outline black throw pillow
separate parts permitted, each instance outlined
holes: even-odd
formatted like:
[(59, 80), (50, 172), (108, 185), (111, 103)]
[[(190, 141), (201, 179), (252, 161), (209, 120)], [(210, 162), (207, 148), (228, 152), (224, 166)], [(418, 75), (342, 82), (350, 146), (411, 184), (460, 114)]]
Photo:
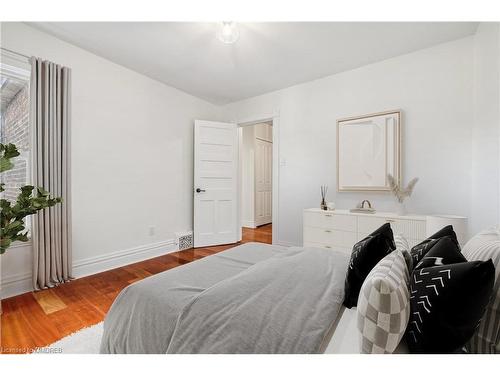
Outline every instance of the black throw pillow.
[(448, 225), (443, 228), (425, 240), (418, 244), (413, 247), (410, 252), (413, 262), (414, 268), (424, 256), (437, 242), (440, 238), (447, 237), (451, 238), (455, 243), (459, 246), (456, 234), (453, 229), (452, 225)]
[(448, 236), (449, 237), (444, 237), (434, 240), (433, 246), (427, 252), (423, 258), (414, 266), (414, 270), (422, 268), (451, 264), (456, 263), (466, 262), (467, 260), (462, 254), (458, 243)]
[(368, 236), (354, 245), (351, 256), (345, 282), (345, 291), (344, 306), (350, 308), (357, 305), (360, 289), (365, 279), (374, 266), (383, 258), (395, 249), (395, 245), (392, 230), (388, 222)]
[(421, 268), (414, 271), (410, 283), (410, 317), (405, 335), (407, 344), (410, 352), (419, 353), (452, 353), (461, 349), (468, 341), (475, 331), (478, 325), (491, 296), (495, 273), (494, 265), (491, 260), (484, 261), (463, 262), (438, 266)]

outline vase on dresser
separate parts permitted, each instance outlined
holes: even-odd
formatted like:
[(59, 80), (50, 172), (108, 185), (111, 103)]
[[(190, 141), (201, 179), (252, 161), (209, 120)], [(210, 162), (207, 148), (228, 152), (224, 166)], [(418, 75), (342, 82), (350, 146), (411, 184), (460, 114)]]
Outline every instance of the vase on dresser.
[(408, 214), (404, 201), (402, 202), (397, 202), (397, 209), (396, 213), (400, 216), (404, 216)]

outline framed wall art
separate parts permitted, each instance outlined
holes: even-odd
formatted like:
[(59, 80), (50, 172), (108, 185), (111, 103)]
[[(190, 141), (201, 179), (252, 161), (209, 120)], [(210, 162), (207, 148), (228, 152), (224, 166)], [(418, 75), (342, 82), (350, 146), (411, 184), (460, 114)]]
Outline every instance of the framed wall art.
[(399, 184), (401, 177), (401, 111), (396, 110), (342, 119), (337, 121), (337, 183), (338, 191), (390, 191), (387, 175), (391, 174)]

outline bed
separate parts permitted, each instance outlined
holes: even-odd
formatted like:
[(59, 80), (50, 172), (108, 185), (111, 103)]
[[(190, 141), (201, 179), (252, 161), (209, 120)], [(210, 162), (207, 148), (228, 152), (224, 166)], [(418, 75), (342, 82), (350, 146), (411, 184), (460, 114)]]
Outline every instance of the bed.
[(345, 314), (342, 306), (345, 276), (349, 260), (348, 254), (326, 249), (276, 246), (258, 243), (248, 243), (158, 274), (131, 285), (123, 290), (113, 304), (104, 322), (104, 332), (100, 349), (100, 353), (321, 353), (326, 352), (340, 319)]

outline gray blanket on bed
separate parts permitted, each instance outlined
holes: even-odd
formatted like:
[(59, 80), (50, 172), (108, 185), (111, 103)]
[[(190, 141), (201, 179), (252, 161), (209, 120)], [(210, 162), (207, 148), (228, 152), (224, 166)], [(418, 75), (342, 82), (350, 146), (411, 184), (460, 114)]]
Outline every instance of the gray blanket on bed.
[(246, 244), (149, 278), (130, 286), (122, 292), (114, 303), (105, 321), (101, 353), (308, 353), (321, 351), (330, 328), (337, 316), (343, 299), (343, 285), (349, 256), (330, 250), (320, 249), (287, 248), (258, 244)]

